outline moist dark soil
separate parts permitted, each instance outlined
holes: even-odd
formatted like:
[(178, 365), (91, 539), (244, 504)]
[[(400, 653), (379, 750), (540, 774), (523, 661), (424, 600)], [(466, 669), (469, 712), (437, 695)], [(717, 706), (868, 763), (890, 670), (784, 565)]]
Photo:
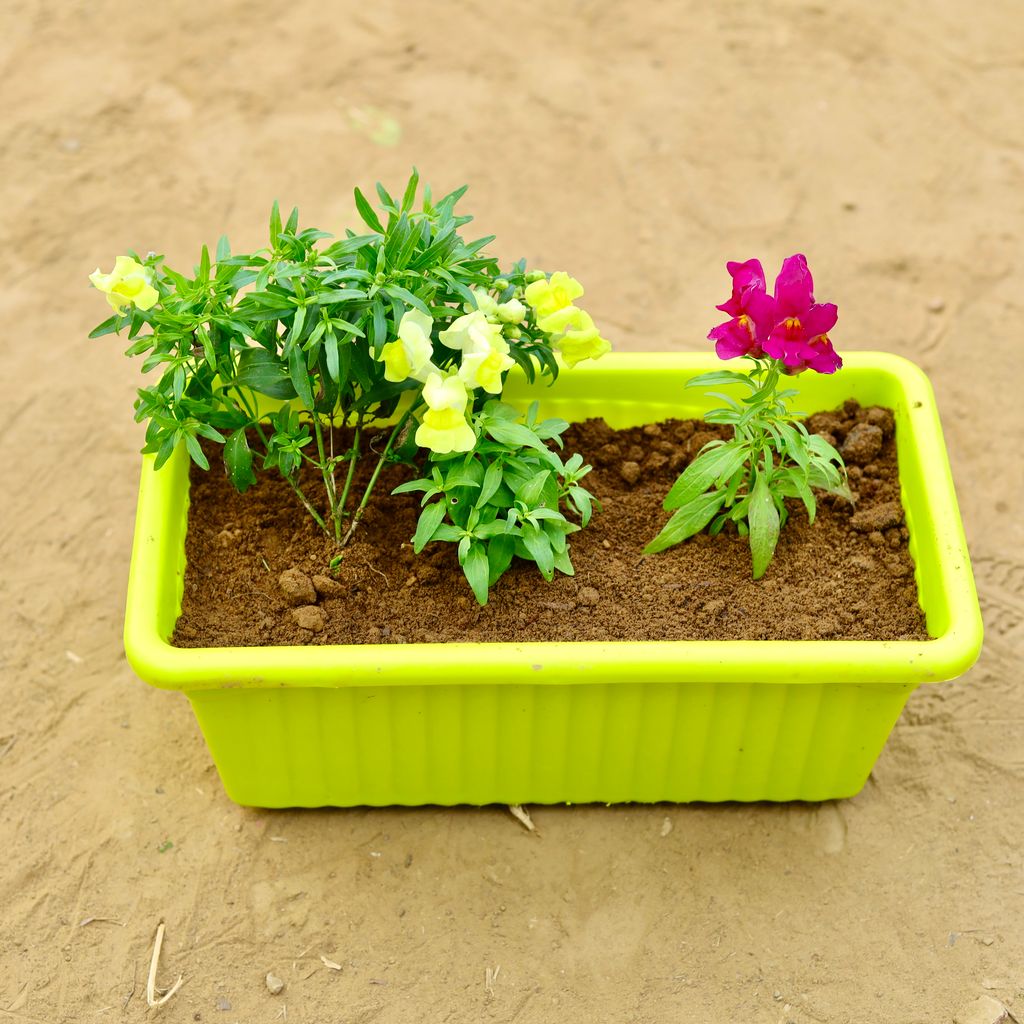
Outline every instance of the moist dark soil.
[[(700, 421), (668, 421), (616, 432), (600, 419), (573, 425), (565, 436), (565, 451), (579, 451), (594, 468), (587, 482), (604, 507), (587, 528), (569, 538), (576, 577), (559, 575), (548, 584), (532, 565), (517, 561), (492, 590), (488, 606), (479, 608), (462, 575), (453, 544), (433, 543), (416, 557), (410, 543), (418, 515), (418, 495), (391, 496), (388, 491), (411, 476), (408, 466), (386, 467), (366, 515), (335, 573), (327, 568), (337, 548), (303, 510), (286, 482), (268, 475), (242, 496), (219, 471), (220, 450), (209, 446), (210, 473), (192, 467), (185, 589), (173, 643), (182, 647), (476, 641), (782, 639), (927, 640), (901, 508), (892, 414), (883, 408), (863, 408), (851, 401), (838, 410), (812, 415), (807, 424), (840, 448), (848, 465), (855, 504), (820, 494), (817, 519), (810, 525), (801, 504), (794, 501), (773, 562), (762, 580), (752, 581), (748, 543), (732, 530), (713, 538), (702, 534), (666, 552), (646, 557), (640, 551), (669, 518), (660, 505), (672, 482), (708, 440), (729, 435)], [(302, 486), (314, 501), (323, 504), (322, 487), (311, 472)], [(339, 431), (335, 449), (348, 444)]]

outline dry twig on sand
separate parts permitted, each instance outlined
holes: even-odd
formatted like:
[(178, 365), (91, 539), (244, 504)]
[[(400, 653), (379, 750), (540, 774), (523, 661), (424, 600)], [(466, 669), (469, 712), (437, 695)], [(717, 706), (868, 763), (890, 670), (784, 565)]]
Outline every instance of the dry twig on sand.
[(500, 964), (494, 968), (487, 967), (485, 970), (485, 990), (489, 996), (494, 996), (494, 985), (497, 980), (501, 969)]
[[(154, 1008), (163, 1005), (176, 993), (183, 983), (183, 975), (179, 975), (178, 980), (168, 989), (156, 989), (156, 976), (165, 928), (165, 924), (162, 920), (158, 925), (155, 938), (153, 951), (147, 983), (146, 996), (148, 1006)], [(158, 998), (157, 991), (161, 993)]]
[(513, 816), (530, 832), (538, 836), (539, 834), (528, 811), (520, 805), (508, 805), (508, 809)]

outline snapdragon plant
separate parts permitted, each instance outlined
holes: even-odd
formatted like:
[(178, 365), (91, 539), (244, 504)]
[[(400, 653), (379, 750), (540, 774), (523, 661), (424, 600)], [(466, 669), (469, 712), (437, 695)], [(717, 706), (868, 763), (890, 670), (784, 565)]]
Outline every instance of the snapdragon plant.
[[(488, 587), (506, 570), (513, 554), (537, 563), (544, 575), (572, 570), (564, 537), (580, 527), (564, 518), (559, 502), (582, 518), (593, 502), (578, 495), (583, 461), (564, 463), (548, 446), (560, 433), (497, 401), (509, 370), (518, 364), (529, 379), (555, 380), (561, 366), (604, 355), (610, 348), (587, 313), (573, 303), (584, 291), (568, 274), (528, 270), (521, 259), (505, 270), (483, 251), (493, 236), (467, 241), (459, 230), (473, 219), (454, 212), (465, 186), (435, 201), (414, 172), (398, 200), (379, 184), (376, 210), (358, 188), (353, 195), (363, 226), (336, 240), (320, 229), (300, 227), (297, 209), (283, 222), (276, 202), (270, 216), (268, 248), (236, 255), (222, 237), (212, 258), (205, 245), (191, 276), (172, 270), (158, 254), (118, 256), (111, 274), (96, 270), (89, 278), (107, 297), (113, 312), (89, 337), (128, 332), (128, 356), (143, 356), (143, 373), (161, 370), (157, 383), (139, 389), (134, 417), (147, 423), (145, 448), (160, 469), (180, 444), (199, 468), (210, 469), (199, 438), (222, 444), (225, 470), (238, 491), (248, 490), (261, 471), (276, 471), (286, 480), (302, 507), (335, 542), (340, 553), (357, 529), (384, 466), (391, 461), (419, 465), (430, 459), (446, 489), (448, 524), (433, 510), (416, 531), (416, 548), (460, 528), (460, 562), (479, 601), (488, 599), (480, 569), (480, 531), (493, 510), (501, 513), (508, 541), (486, 544)], [(457, 462), (463, 478), (491, 472), (476, 518), (456, 508), (460, 496), (448, 476)], [(522, 498), (516, 487), (534, 461), (570, 488)], [(323, 499), (315, 502), (301, 473), (310, 467), (322, 482)], [(357, 466), (367, 456), (374, 461), (365, 485), (357, 488)], [(366, 432), (384, 424), (386, 439), (371, 451)], [(531, 530), (541, 521), (551, 554)], [(350, 429), (343, 447), (336, 433), (342, 426)], [(521, 503), (534, 518), (520, 522)]]
[[(587, 525), (598, 502), (579, 482), (592, 470), (577, 453), (564, 460), (547, 443), (561, 444), (560, 436), (570, 425), (560, 418), (537, 422), (537, 403), (532, 404), (523, 423), (516, 408), (496, 400), (487, 402), (476, 422), (484, 437), (468, 454), (432, 454), (430, 475), (398, 486), (394, 493), (423, 491), (421, 512), (413, 542), (417, 554), (428, 542), (440, 540), (458, 543), (458, 559), (479, 603), (485, 604), (488, 590), (509, 567), (514, 556), (535, 562), (543, 576), (550, 581), (556, 569), (573, 576), (566, 538)], [(579, 525), (565, 516), (562, 506), (579, 516)]]
[(835, 304), (814, 302), (812, 278), (804, 256), (798, 253), (784, 261), (771, 296), (767, 292), (764, 272), (758, 259), (726, 264), (734, 285), (730, 299), (717, 307), (731, 317), (709, 333), (720, 359), (747, 358), (753, 365), (747, 374), (724, 369), (692, 378), (687, 387), (718, 387), (735, 385), (741, 388), (740, 400), (713, 390), (707, 393), (727, 404), (706, 414), (705, 421), (733, 427), (732, 439), (710, 441), (684, 471), (664, 499), (663, 508), (674, 513), (660, 533), (644, 549), (647, 554), (662, 551), (708, 528), (715, 535), (731, 522), (750, 542), (753, 578), (762, 578), (772, 559), (780, 533), (788, 517), (785, 498), (801, 499), (813, 524), (816, 512), (815, 489), (851, 499), (841, 455), (822, 436), (811, 434), (789, 404), (797, 391), (779, 387), (785, 378), (809, 369), (831, 375), (843, 365), (827, 334), (838, 320)]

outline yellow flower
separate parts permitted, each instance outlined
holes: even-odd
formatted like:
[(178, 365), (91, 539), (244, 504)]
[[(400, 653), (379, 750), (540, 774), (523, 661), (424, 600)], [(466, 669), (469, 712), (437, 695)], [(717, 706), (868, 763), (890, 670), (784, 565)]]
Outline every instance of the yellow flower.
[(424, 381), (430, 372), (437, 371), (431, 361), (433, 350), (431, 339), (432, 318), (420, 311), (412, 308), (403, 315), (398, 331), (399, 339), (384, 345), (378, 358), (385, 363), (385, 379), (391, 382), (400, 382), (410, 378)]
[(427, 378), (423, 391), (423, 396), (428, 408), (415, 435), (416, 443), (437, 453), (463, 452), (470, 451), (476, 444), (476, 433), (464, 416), (468, 398), (464, 383), (457, 376), (442, 377), (440, 373), (434, 371)]
[(509, 355), (509, 346), (503, 336), (501, 324), (491, 323), (480, 309), (455, 319), (449, 329), (440, 333), (439, 338), (445, 345), (463, 352), (458, 376), (469, 389), (482, 388), (492, 394), (500, 394), (502, 389), (501, 375), (513, 365), (514, 361)]
[(573, 300), (583, 295), (584, 290), (580, 283), (564, 272), (554, 272), (548, 280), (539, 280), (532, 283), (525, 289), (525, 300), (536, 312), (538, 319), (549, 316), (571, 304)]
[(521, 324), (525, 318), (527, 310), (523, 303), (516, 298), (512, 298), (506, 302), (502, 303), (497, 306), (497, 316), (502, 322), (510, 324)]
[(480, 310), (475, 310), (456, 319), (449, 328), (439, 333), (439, 340), (450, 348), (467, 352), (489, 352), (494, 346), (495, 341), (501, 338), (502, 330), (501, 325), (489, 322), (485, 314)]
[(98, 267), (88, 278), (95, 288), (105, 293), (110, 306), (117, 312), (132, 304), (143, 310), (151, 309), (159, 300), (159, 294), (153, 283), (153, 271), (130, 257), (117, 256), (112, 273), (103, 274)]
[(496, 301), (485, 289), (477, 288), (471, 291), (476, 303), (476, 309), (483, 313), (489, 318), (497, 316), (498, 306)]
[(475, 350), (463, 353), (458, 376), (469, 389), (481, 388), (491, 394), (497, 395), (501, 393), (503, 384), (502, 375), (514, 365), (514, 361), (510, 356), (508, 343), (500, 335), (492, 341), (489, 350), (479, 351)]
[(588, 315), (584, 311), (573, 305), (569, 305), (544, 317), (537, 316), (537, 326), (546, 333), (554, 335), (570, 329), (587, 329), (589, 320), (589, 326), (593, 326)]
[(588, 359), (598, 359), (612, 349), (609, 341), (601, 337), (590, 316), (582, 310), (577, 310), (578, 316), (573, 317), (564, 333), (555, 339), (554, 343), (566, 364), (571, 368), (581, 361)]

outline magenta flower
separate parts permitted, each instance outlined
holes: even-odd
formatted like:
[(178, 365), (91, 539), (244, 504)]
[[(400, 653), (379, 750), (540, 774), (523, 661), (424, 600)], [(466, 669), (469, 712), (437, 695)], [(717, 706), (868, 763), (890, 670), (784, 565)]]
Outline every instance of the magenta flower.
[(717, 355), (724, 360), (749, 355), (758, 358), (763, 356), (763, 347), (775, 323), (775, 301), (767, 294), (764, 272), (760, 261), (752, 259), (743, 263), (727, 262), (727, 269), (733, 280), (732, 298), (716, 308), (730, 315), (731, 319), (715, 328), (707, 336), (715, 342)]
[(788, 374), (797, 374), (808, 368), (824, 374), (832, 374), (842, 366), (842, 360), (834, 350), (827, 333), (837, 323), (837, 307), (831, 303), (816, 304), (813, 294), (813, 280), (803, 254), (795, 254), (784, 261), (775, 284), (775, 323), (762, 347), (765, 354), (782, 362)]

